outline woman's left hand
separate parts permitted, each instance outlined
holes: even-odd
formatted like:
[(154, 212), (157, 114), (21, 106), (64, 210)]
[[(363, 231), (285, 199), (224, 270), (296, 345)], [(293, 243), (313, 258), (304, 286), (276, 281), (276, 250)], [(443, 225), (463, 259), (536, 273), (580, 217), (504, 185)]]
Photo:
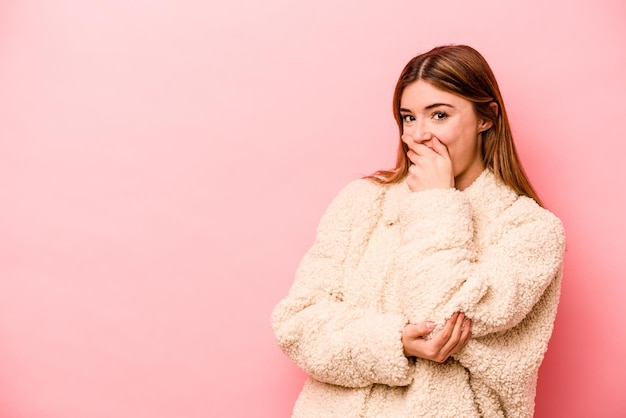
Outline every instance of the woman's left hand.
[(423, 338), (433, 329), (431, 328), (425, 332), (428, 323), (416, 324), (418, 325), (410, 324), (405, 327), (402, 334), (402, 341), (405, 355), (431, 360), (440, 363), (445, 361), (464, 347), (468, 343), (471, 333), (471, 321), (462, 313), (455, 313), (445, 324), (442, 330), (437, 333), (433, 338), (429, 339)]

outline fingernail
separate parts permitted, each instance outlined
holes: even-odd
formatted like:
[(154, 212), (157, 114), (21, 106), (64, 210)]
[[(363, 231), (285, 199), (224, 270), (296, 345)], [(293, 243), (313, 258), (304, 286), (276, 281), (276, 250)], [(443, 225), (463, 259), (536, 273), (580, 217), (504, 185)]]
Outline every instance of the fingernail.
[(434, 329), (435, 325), (433, 322), (428, 321), (427, 323), (426, 321), (426, 328), (430, 330)]

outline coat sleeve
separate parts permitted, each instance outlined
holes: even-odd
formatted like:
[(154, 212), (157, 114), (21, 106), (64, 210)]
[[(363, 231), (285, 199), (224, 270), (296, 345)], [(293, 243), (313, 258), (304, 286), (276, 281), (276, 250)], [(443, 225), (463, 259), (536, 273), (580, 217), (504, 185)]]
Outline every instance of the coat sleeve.
[(559, 219), (527, 197), (518, 197), (487, 226), (482, 225), (480, 234), (476, 235), (477, 222), (466, 196), (457, 190), (431, 190), (412, 194), (401, 217), (403, 234), (396, 267), (400, 275), (402, 304), (412, 322), (431, 319), (440, 327), (453, 312), (462, 311), (472, 320), (472, 337), (466, 346), (453, 357), (470, 372), (472, 388), (476, 397), (483, 406), (494, 410), (505, 409), (508, 416), (531, 417), (532, 409), (537, 372), (551, 335), (559, 297), (565, 238), (563, 227)]
[(367, 232), (362, 230), (367, 224), (367, 208), (376, 205), (380, 188), (365, 180), (357, 180), (342, 190), (325, 212), (318, 227), (316, 240), (299, 265), (294, 282), (287, 297), (278, 303), (272, 313), (272, 324), (279, 346), (300, 368), (319, 381), (349, 387), (364, 387), (377, 383), (393, 386), (403, 386), (411, 383), (414, 365), (404, 355), (400, 336), (407, 320), (402, 314), (383, 314), (367, 308), (352, 306), (343, 300), (342, 283), (348, 259), (366, 243), (358, 243), (354, 237), (368, 236)]
[(546, 289), (559, 276), (564, 248), (564, 234), (561, 221), (527, 197), (518, 198), (494, 223), (479, 247), (475, 241), (474, 224), (471, 207), (465, 196), (456, 189), (423, 191), (412, 196), (406, 210), (404, 232), (398, 258), (396, 262), (403, 288), (401, 293), (404, 308), (413, 322), (427, 319), (434, 320), (440, 327), (453, 312), (462, 311), (472, 319), (472, 338), (504, 331), (516, 326), (529, 314)]

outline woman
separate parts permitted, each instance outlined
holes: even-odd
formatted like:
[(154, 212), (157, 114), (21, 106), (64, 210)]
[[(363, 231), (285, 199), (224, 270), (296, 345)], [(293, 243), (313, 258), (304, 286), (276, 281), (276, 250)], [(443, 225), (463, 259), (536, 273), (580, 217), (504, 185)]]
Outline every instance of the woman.
[(504, 104), (493, 73), (482, 56), (469, 46), (444, 46), (415, 57), (405, 67), (394, 91), (393, 110), (401, 135), (396, 167), (353, 182), (339, 193), (322, 218), (314, 244), (302, 260), (289, 295), (274, 308), (271, 321), (280, 347), (309, 377), (294, 407), (293, 417), (532, 417), (537, 373), (551, 335), (559, 297), (564, 238), (562, 223), (543, 207), (524, 173), (516, 152)]

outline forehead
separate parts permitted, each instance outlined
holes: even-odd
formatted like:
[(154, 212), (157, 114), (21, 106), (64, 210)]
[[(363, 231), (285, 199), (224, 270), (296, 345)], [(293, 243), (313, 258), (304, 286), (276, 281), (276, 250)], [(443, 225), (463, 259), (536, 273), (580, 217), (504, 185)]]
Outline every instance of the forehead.
[(424, 80), (419, 80), (410, 84), (403, 90), (401, 98), (401, 107), (409, 109), (418, 108), (420, 109), (435, 104), (447, 104), (457, 108), (464, 108), (472, 106), (471, 102), (457, 95), (443, 90)]

